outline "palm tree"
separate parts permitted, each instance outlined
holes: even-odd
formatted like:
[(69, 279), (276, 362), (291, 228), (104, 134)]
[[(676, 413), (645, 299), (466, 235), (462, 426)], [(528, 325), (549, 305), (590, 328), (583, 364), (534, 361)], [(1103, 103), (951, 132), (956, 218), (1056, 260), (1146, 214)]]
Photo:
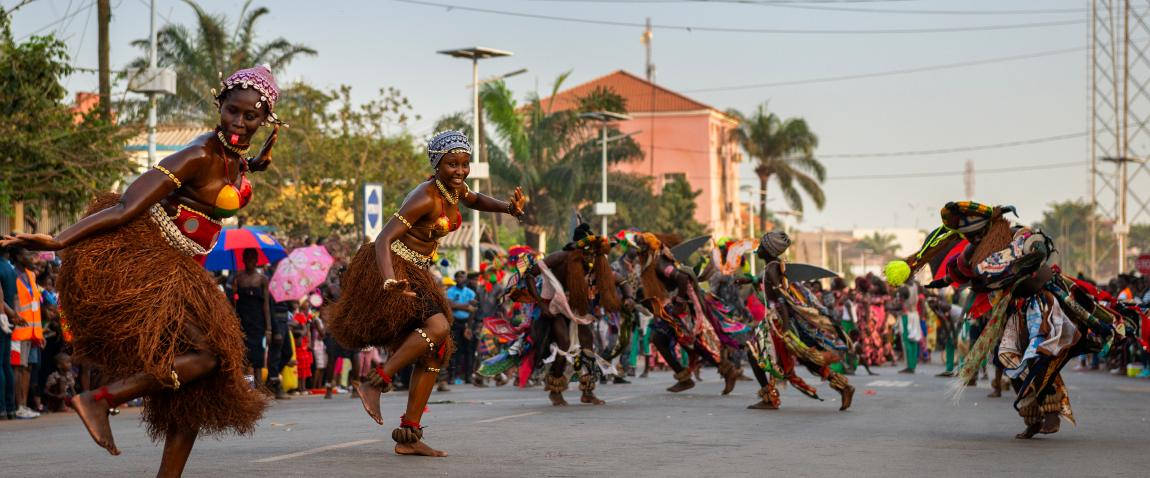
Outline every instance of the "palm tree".
[(771, 177), (775, 178), (790, 208), (799, 212), (803, 212), (803, 200), (800, 189), (814, 202), (817, 208), (822, 209), (825, 204), (825, 194), (820, 184), (826, 179), (826, 168), (813, 156), (819, 140), (802, 118), (788, 118), (784, 120), (772, 113), (768, 113), (765, 104), (757, 108), (754, 115), (748, 118), (736, 110), (728, 110), (729, 114), (739, 119), (740, 125), (732, 131), (732, 135), (750, 157), (757, 161), (755, 172), (759, 179), (760, 207), (760, 220), (765, 225), (767, 220), (767, 187)]
[[(530, 96), (526, 105), (519, 105), (503, 81), (484, 83), (479, 94), (486, 118), (499, 140), (490, 142), (486, 147), (492, 178), (503, 189), (520, 185), (530, 199), (524, 219), (526, 241), (529, 246), (539, 248), (544, 231), (550, 236), (549, 244), (560, 244), (566, 240), (571, 214), (591, 202), (599, 183), (601, 146), (597, 138), (598, 124), (580, 119), (579, 112), (598, 110), (626, 112), (624, 101), (619, 95), (603, 90), (598, 90), (581, 99), (577, 109), (556, 111), (552, 101), (543, 102), (537, 94)], [(608, 155), (612, 162), (637, 160), (643, 156), (640, 147), (629, 137), (609, 143)], [(559, 76), (553, 85), (551, 99), (559, 92), (569, 72)]]
[[(226, 75), (236, 70), (267, 63), (274, 72), (279, 72), (299, 56), (317, 54), (316, 50), (304, 45), (292, 43), (281, 37), (262, 44), (255, 41), (258, 20), (271, 11), (264, 6), (249, 11), (251, 0), (245, 2), (239, 14), (239, 20), (229, 35), (229, 19), (221, 14), (210, 14), (192, 0), (184, 0), (196, 12), (197, 24), (194, 32), (183, 25), (169, 24), (157, 32), (157, 64), (162, 67), (173, 67), (177, 73), (177, 94), (160, 97), (158, 110), (163, 120), (173, 121), (213, 122), (215, 115), (215, 106), (209, 90), (219, 87), (221, 74)], [(131, 70), (148, 66), (147, 53), (149, 40), (141, 39), (133, 42), (133, 46), (143, 49), (145, 53), (130, 64)]]
[(871, 254), (882, 257), (892, 256), (896, 254), (899, 248), (896, 235), (890, 234), (881, 234), (877, 231), (868, 236), (864, 236), (859, 242), (859, 247)]

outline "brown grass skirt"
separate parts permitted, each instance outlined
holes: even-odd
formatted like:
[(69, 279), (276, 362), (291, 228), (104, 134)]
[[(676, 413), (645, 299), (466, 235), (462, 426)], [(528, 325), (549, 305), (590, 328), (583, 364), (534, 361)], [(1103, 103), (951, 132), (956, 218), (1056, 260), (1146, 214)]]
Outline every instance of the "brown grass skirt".
[(341, 279), (342, 295), (329, 309), (330, 322), (328, 326), (334, 337), (341, 345), (355, 350), (369, 346), (381, 346), (390, 351), (397, 349), (414, 329), (422, 326), (428, 318), (436, 314), (443, 314), (450, 323), (452, 319), (451, 309), (441, 286), (429, 270), (421, 268), (391, 252), (393, 266), (396, 280), (408, 280), (417, 297), (410, 298), (395, 290), (387, 291), (383, 289), (384, 280), (377, 264), (375, 243), (371, 242), (360, 247)]
[[(178, 391), (168, 388), (145, 397), (142, 418), (152, 439), (162, 439), (168, 432), (198, 430), (206, 436), (226, 433), (249, 434), (261, 416), (266, 402), (243, 378), (245, 351), (242, 332), (232, 306), (211, 277), (193, 258), (183, 255), (167, 243), (146, 212), (125, 225), (84, 239), (64, 251), (58, 282), (62, 311), (74, 335), (73, 349), (78, 358), (97, 367), (107, 378), (120, 379), (143, 372), (169, 385), (174, 358), (195, 350), (193, 337), (199, 335), (218, 360), (217, 368), (196, 380), (184, 381)], [(89, 207), (86, 216), (117, 203), (119, 194), (106, 194), (96, 198)]]

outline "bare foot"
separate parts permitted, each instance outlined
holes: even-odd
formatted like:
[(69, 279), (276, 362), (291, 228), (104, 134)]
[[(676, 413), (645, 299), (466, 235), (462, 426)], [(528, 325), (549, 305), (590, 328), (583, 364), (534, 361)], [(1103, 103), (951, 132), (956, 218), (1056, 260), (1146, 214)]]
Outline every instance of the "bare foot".
[(667, 391), (674, 393), (678, 393), (692, 388), (695, 386), (695, 381), (688, 379), (684, 381), (678, 382), (674, 385), (668, 388)]
[(90, 393), (83, 393), (72, 398), (71, 403), (72, 408), (76, 411), (90, 435), (97, 444), (107, 450), (113, 456), (120, 454), (113, 437), (108, 416), (109, 405), (105, 400), (93, 401)]
[(362, 405), (366, 413), (378, 424), (383, 425), (383, 421), (380, 409), (380, 397), (382, 392), (379, 388), (372, 385), (367, 381), (363, 381), (357, 386), (358, 394)]
[(563, 397), (561, 393), (555, 392), (549, 392), (549, 398), (553, 406), (567, 406), (568, 404)]
[(580, 399), (582, 403), (586, 404), (601, 405), (607, 403), (597, 397), (592, 393), (587, 394), (583, 394)]
[(443, 451), (433, 449), (421, 441), (411, 444), (396, 444), (394, 449), (396, 454), (401, 455), (411, 455), (435, 457), (446, 457), (447, 453)]

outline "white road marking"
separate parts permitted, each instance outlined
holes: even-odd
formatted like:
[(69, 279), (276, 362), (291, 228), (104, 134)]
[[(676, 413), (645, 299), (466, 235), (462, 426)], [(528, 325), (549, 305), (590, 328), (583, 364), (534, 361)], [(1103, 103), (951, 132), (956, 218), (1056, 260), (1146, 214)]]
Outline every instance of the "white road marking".
[(864, 386), (871, 387), (888, 387), (901, 388), (908, 387), (913, 383), (910, 381), (886, 380), (877, 380), (869, 383)]
[(536, 415), (543, 413), (538, 411), (536, 411), (518, 414), (482, 420), (475, 422), (475, 424), (490, 423), (515, 418)]
[(288, 454), (276, 456), (255, 460), (251, 463), (266, 463), (273, 462), (300, 457), (332, 450), (352, 447), (380, 442), (382, 440), (374, 439), (362, 440), (331, 445), (316, 448)]
[(628, 396), (616, 397), (618, 398), (605, 399), (606, 402), (621, 401), (627, 400), (629, 399), (636, 398), (636, 396), (632, 395), (626, 395)]

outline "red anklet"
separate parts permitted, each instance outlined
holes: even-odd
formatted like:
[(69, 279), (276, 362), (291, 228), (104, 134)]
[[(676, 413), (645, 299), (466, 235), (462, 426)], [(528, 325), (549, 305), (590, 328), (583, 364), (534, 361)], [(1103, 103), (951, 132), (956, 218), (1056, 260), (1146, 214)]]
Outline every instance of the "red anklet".
[(375, 367), (375, 372), (380, 376), (383, 381), (389, 385), (393, 383), (393, 378), (388, 374), (384, 370), (382, 365), (380, 365)]
[(104, 386), (99, 388), (96, 392), (92, 394), (93, 401), (106, 400), (109, 408), (115, 407), (116, 403), (112, 394), (108, 390), (106, 386)]
[(416, 429), (422, 429), (419, 423), (420, 422), (408, 420), (405, 415), (401, 415), (400, 426), (403, 427), (408, 427)]

